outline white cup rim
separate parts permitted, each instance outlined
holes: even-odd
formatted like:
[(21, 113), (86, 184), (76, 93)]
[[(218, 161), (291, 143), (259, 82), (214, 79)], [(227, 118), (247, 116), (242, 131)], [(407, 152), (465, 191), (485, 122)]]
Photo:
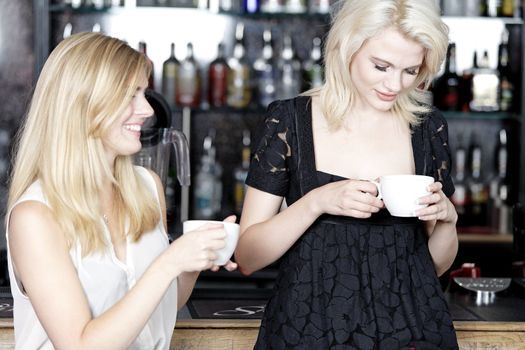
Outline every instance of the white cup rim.
[(393, 174), (389, 175), (386, 175), (380, 176), (380, 181), (381, 179), (394, 178), (398, 179), (401, 178), (407, 178), (416, 179), (414, 178), (423, 179), (430, 179), (434, 181), (434, 178), (430, 176), (426, 175), (412, 174)]

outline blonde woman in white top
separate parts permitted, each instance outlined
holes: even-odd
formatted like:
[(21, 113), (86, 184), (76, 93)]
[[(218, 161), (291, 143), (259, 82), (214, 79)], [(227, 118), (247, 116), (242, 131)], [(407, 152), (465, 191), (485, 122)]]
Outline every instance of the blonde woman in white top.
[[(216, 270), (214, 250), (224, 246), (225, 231), (221, 225), (205, 227), (197, 233), (183, 236), (169, 244), (166, 233), (166, 220), (162, 186), (157, 176), (146, 169), (133, 166), (129, 157), (140, 149), (140, 127), (153, 112), (144, 95), (151, 67), (146, 57), (131, 48), (123, 41), (95, 33), (80, 33), (62, 41), (50, 55), (40, 75), (27, 117), (20, 132), (10, 186), (8, 212), (6, 219), (11, 287), (14, 299), (15, 346), (20, 349), (169, 349), (177, 311), (188, 299), (199, 272), (208, 269)], [(230, 261), (225, 267), (230, 270), (237, 267)]]

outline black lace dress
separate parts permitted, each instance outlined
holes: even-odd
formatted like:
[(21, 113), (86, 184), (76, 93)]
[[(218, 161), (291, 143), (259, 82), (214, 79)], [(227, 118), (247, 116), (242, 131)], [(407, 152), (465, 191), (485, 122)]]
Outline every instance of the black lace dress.
[[(385, 209), (367, 219), (323, 215), (310, 227), (282, 258), (274, 292), (266, 307), (255, 349), (410, 349), (458, 349), (457, 341), (451, 318), (429, 252), (423, 225), (417, 218), (391, 217)], [(254, 155), (247, 180), (247, 185), (285, 198), (289, 205), (314, 188), (343, 178), (316, 171), (313, 144), (310, 97), (299, 97), (291, 100), (274, 102), (269, 108), (263, 125), (258, 131), (254, 145)], [(430, 175), (442, 182), (445, 194), (450, 196), (454, 189), (449, 173), (450, 155), (447, 142), (447, 125), (440, 113), (436, 112), (426, 116), (420, 126), (413, 128), (412, 144), (417, 174)]]

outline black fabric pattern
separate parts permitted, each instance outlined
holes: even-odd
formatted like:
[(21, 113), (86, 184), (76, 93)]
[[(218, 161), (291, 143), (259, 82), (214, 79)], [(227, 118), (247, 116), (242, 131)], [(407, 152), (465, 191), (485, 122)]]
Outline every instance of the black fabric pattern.
[[(415, 218), (399, 218), (390, 216), (385, 209), (367, 219), (359, 219), (323, 215), (311, 226), (282, 258), (273, 296), (268, 302), (255, 349), (410, 349), (458, 349), (457, 341), (451, 318), (430, 255), (423, 223)], [(263, 191), (286, 197), (289, 205), (302, 195), (302, 189), (311, 189), (343, 178), (316, 171), (311, 128), (310, 97), (300, 97), (293, 100), (280, 101), (270, 106), (262, 133), (257, 138), (247, 184)], [(448, 149), (446, 121), (436, 113), (429, 113), (419, 126), (413, 128), (412, 144), (417, 173), (431, 176), (443, 182), (445, 193), (452, 193), (454, 189), (450, 176), (450, 153)]]

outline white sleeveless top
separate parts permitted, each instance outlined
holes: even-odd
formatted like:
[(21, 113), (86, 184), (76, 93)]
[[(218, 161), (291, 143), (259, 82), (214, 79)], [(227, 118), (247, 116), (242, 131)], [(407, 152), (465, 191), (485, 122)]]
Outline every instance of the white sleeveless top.
[[(104, 228), (104, 234), (108, 245), (106, 251), (102, 253), (96, 253), (82, 258), (79, 243), (71, 248), (70, 254), (89, 304), (93, 318), (96, 318), (120, 300), (133, 286), (157, 256), (170, 245), (161, 219), (157, 226), (151, 231), (143, 234), (138, 243), (127, 239), (126, 263), (121, 262), (115, 255), (108, 230)], [(52, 344), (36, 315), (30, 300), (20, 289), (19, 281), (14, 274), (11, 257), (8, 249), (8, 267), (11, 284), (11, 290), (14, 300), (14, 326), (16, 349), (54, 349)], [(177, 313), (177, 280), (175, 279), (171, 284), (143, 330), (128, 349), (169, 349), (171, 339), (174, 329)], [(40, 182), (36, 180), (14, 205), (24, 201), (37, 201), (49, 205), (42, 190)], [(145, 168), (135, 166), (135, 171), (158, 200), (158, 193), (154, 179)], [(9, 241), (9, 233), (6, 229), (6, 237)]]

